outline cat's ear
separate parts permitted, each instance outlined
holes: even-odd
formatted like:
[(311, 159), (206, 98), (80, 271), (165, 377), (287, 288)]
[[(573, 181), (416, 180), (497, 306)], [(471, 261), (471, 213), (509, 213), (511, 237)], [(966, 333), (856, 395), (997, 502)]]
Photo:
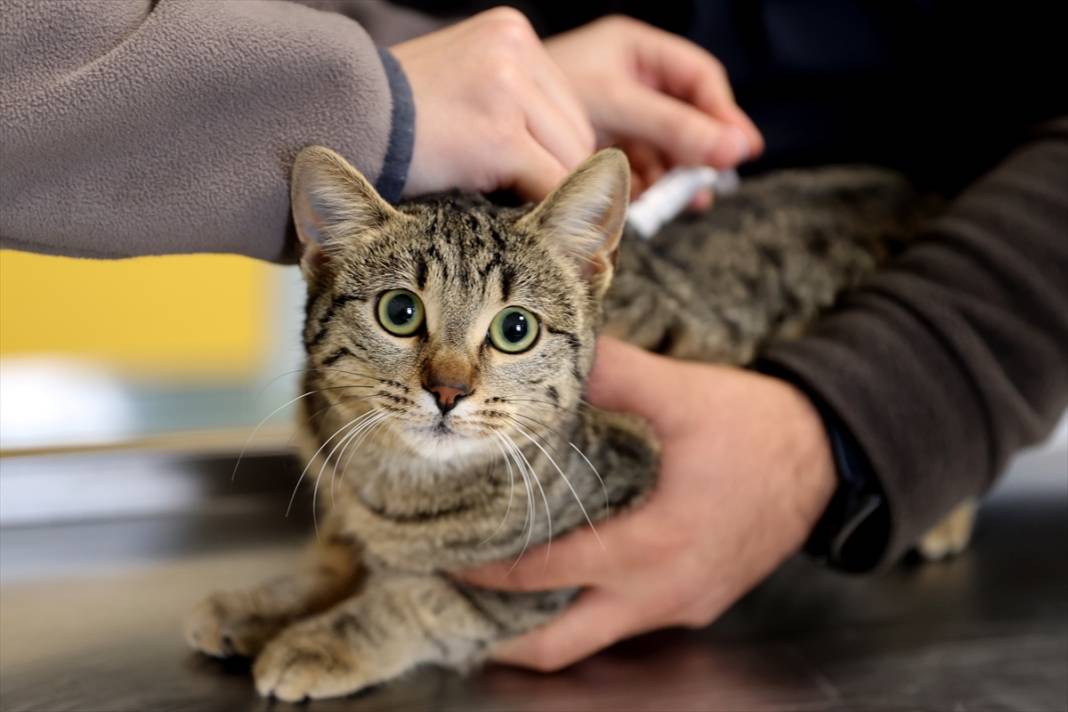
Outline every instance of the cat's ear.
[(306, 270), (313, 270), (330, 256), (331, 251), (398, 216), (398, 212), (385, 201), (363, 175), (336, 152), (321, 146), (311, 146), (302, 150), (296, 157), (291, 174), (291, 199), (294, 222), (301, 247), (301, 265)]
[(610, 284), (616, 254), (624, 225), (630, 190), (630, 168), (625, 154), (617, 149), (605, 149), (589, 158), (540, 204), (521, 220), (521, 224), (545, 236), (576, 261), (597, 297), (602, 296)]

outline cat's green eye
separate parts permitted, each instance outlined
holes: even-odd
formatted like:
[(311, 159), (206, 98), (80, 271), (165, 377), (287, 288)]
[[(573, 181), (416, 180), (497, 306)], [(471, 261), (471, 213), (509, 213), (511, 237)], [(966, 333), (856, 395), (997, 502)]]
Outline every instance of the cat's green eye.
[(488, 334), (490, 341), (494, 347), (504, 352), (513, 354), (525, 351), (532, 347), (536, 340), (539, 332), (539, 324), (537, 318), (529, 311), (520, 307), (510, 306), (502, 310), (496, 315), (491, 323)]
[(382, 294), (378, 301), (377, 316), (380, 324), (387, 331), (397, 336), (410, 336), (415, 334), (424, 321), (424, 309), (421, 301), (418, 296), (406, 289), (393, 289)]

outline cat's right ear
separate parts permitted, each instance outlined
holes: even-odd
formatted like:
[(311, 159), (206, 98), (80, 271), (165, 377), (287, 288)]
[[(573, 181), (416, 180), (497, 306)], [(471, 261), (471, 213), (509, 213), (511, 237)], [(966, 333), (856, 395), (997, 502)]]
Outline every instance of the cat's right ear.
[(294, 222), (301, 247), (301, 264), (306, 273), (315, 273), (326, 260), (344, 244), (380, 227), (400, 214), (382, 198), (367, 179), (341, 156), (330, 149), (320, 146), (312, 146), (303, 149), (295, 159), (291, 176), (291, 199)]

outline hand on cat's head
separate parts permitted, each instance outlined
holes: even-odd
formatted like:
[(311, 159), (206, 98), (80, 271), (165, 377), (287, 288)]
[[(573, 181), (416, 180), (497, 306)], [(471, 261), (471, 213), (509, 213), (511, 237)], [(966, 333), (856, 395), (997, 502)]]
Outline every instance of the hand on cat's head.
[(648, 186), (664, 171), (676, 166), (708, 165), (724, 169), (761, 154), (764, 144), (760, 132), (736, 103), (724, 67), (709, 53), (690, 41), (631, 18), (610, 15), (542, 42), (528, 20), (517, 10), (502, 6), (390, 48), (408, 77), (415, 109), (415, 137), (406, 195), (411, 196), (453, 188), (488, 192), (503, 188), (514, 189), (528, 199), (540, 199), (599, 144), (623, 147), (632, 163), (635, 190)]
[(641, 192), (667, 171), (678, 166), (707, 165), (724, 170), (761, 155), (765, 142), (759, 130), (736, 102), (726, 70), (712, 54), (687, 39), (626, 16), (608, 16), (545, 40), (546, 50), (570, 82), (597, 131), (599, 140), (623, 148), (631, 162), (633, 196)]

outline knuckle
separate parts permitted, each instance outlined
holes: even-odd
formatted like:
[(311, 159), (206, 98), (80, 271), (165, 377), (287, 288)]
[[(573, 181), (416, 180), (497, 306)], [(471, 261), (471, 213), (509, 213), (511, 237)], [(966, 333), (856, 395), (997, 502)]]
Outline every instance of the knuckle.
[(485, 12), (485, 16), (495, 33), (500, 39), (516, 43), (528, 42), (537, 36), (531, 24), (525, 15), (517, 9), (507, 6), (501, 6)]
[(522, 121), (517, 120), (514, 108), (505, 104), (490, 108), (488, 119), (479, 135), (481, 135), (483, 144), (496, 155), (508, 156), (524, 138), (521, 132)]
[(610, 14), (599, 19), (597, 22), (602, 27), (614, 30), (619, 30), (636, 26), (638, 23), (634, 19), (622, 14)]
[(627, 106), (628, 100), (632, 95), (631, 95), (626, 81), (622, 81), (617, 77), (612, 76), (610, 77), (597, 77), (601, 80), (599, 83), (599, 92), (604, 101), (605, 105), (621, 109)]
[(497, 58), (493, 65), (488, 69), (488, 84), (497, 92), (503, 92), (510, 97), (518, 91), (521, 79), (519, 67), (511, 58)]

